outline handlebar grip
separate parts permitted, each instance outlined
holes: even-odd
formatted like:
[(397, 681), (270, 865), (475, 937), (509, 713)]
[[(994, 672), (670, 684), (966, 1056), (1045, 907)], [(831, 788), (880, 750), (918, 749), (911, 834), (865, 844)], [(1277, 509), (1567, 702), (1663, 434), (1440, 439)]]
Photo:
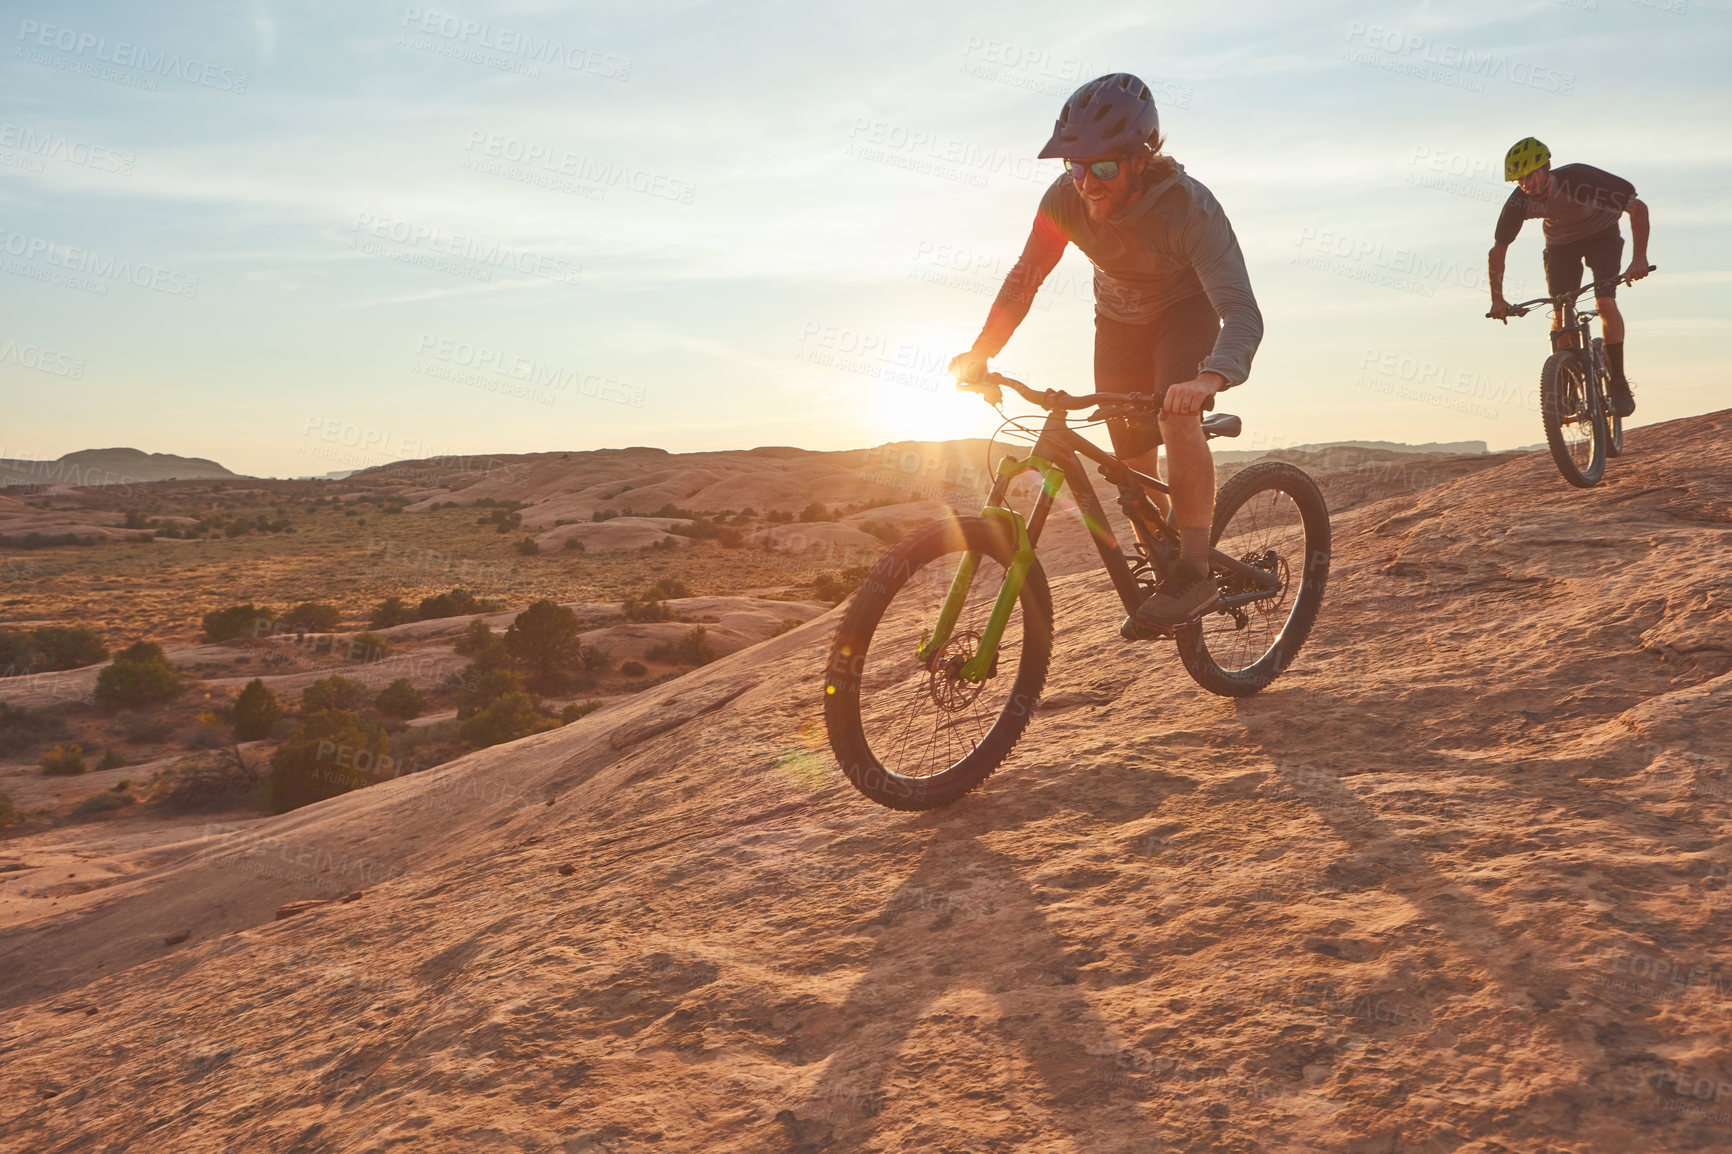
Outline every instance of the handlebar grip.
[(959, 381), (956, 388), (960, 391), (974, 392), (982, 396), (995, 406), (1002, 403), (1002, 392), (996, 382), (989, 378), (997, 374), (988, 374), (986, 378), (976, 382)]

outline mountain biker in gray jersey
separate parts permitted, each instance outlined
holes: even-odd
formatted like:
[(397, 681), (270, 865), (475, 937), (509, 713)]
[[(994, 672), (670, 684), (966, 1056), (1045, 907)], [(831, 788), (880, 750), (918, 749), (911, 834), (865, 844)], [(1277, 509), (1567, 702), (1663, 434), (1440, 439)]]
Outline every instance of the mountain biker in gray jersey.
[[(1158, 419), (1108, 421), (1116, 455), (1153, 476), (1159, 445), (1166, 443), (1173, 518), (1181, 537), (1181, 558), (1170, 574), (1136, 612), (1135, 624), (1165, 628), (1211, 610), (1220, 596), (1207, 564), (1216, 485), (1213, 460), (1202, 429), (1202, 415), (1219, 391), (1245, 381), (1264, 329), (1238, 243), (1224, 211), (1209, 190), (1163, 153), (1157, 111), (1147, 85), (1128, 73), (1114, 73), (1084, 84), (1066, 102), (1040, 158), (1063, 157), (1067, 170), (1044, 193), (1027, 243), (989, 311), (985, 326), (970, 350), (952, 359), (950, 370), (960, 381), (976, 381), (1025, 318), (1037, 290), (1072, 242), (1093, 263), (1096, 316), (1094, 375), (1096, 392), (1145, 392), (1161, 398)], [(1137, 636), (1128, 620), (1124, 635)]]
[[(1502, 290), (1506, 253), (1527, 218), (1542, 217), (1545, 239), (1544, 262), (1548, 293), (1555, 296), (1580, 288), (1584, 262), (1591, 268), (1602, 325), (1606, 365), (1610, 376), (1609, 398), (1614, 414), (1628, 418), (1636, 409), (1625, 372), (1625, 324), (1614, 299), (1619, 279), (1638, 280), (1648, 276), (1649, 213), (1630, 182), (1592, 166), (1576, 163), (1553, 169), (1549, 148), (1531, 136), (1512, 145), (1505, 158), (1506, 181), (1517, 182), (1500, 215), (1488, 261), (1492, 316), (1502, 320), (1511, 310)], [(1621, 275), (1618, 270), (1624, 242), (1618, 225), (1626, 211), (1631, 219), (1634, 247), (1632, 263)], [(1554, 310), (1553, 343), (1575, 342), (1574, 330), (1565, 329), (1562, 309)]]

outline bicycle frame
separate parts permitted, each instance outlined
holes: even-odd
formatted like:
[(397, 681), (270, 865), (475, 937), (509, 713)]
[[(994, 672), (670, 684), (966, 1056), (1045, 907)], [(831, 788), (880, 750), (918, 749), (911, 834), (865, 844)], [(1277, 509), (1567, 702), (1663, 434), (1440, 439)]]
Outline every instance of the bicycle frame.
[[(964, 680), (983, 681), (994, 669), (999, 645), (1033, 559), (1046, 519), (1065, 481), (1074, 488), (1079, 513), (1127, 613), (1134, 613), (1147, 595), (1130, 561), (1137, 560), (1163, 578), (1177, 543), (1177, 534), (1148, 496), (1148, 489), (1169, 492), (1166, 483), (1137, 471), (1070, 428), (1064, 410), (1050, 410), (1030, 456), (1019, 459), (1008, 455), (1001, 460), (981, 517), (1002, 520), (1013, 534), (1014, 554), (976, 652), (959, 671)], [(980, 555), (967, 551), (958, 569), (934, 627), (916, 650), (916, 656), (926, 664), (948, 644), (976, 575)], [(1274, 573), (1254, 567), (1212, 548), (1211, 565), (1248, 583), (1249, 591), (1222, 596), (1219, 608), (1230, 609), (1279, 593), (1280, 581)], [(1095, 462), (1104, 478), (1119, 488), (1119, 503), (1143, 546), (1137, 558), (1125, 555), (1089, 480), (1082, 458)], [(1004, 503), (1011, 484), (1027, 471), (1041, 476), (1040, 492), (1028, 519)]]
[[(1602, 383), (1606, 375), (1602, 360), (1594, 348), (1591, 332), (1591, 321), (1600, 314), (1598, 309), (1577, 309), (1576, 302), (1587, 293), (1594, 293), (1597, 299), (1602, 282), (1591, 282), (1570, 292), (1519, 303), (1511, 307), (1510, 316), (1525, 316), (1534, 306), (1549, 305), (1554, 311), (1554, 318), (1564, 322), (1554, 327), (1553, 332), (1572, 331), (1578, 336), (1575, 349), (1582, 357), (1587, 369), (1590, 405), (1595, 413), (1604, 408)], [(1648, 265), (1647, 272), (1658, 272), (1658, 266)], [(1619, 278), (1626, 284), (1634, 283), (1628, 276)], [(1554, 352), (1564, 351), (1556, 348), (1554, 343)]]

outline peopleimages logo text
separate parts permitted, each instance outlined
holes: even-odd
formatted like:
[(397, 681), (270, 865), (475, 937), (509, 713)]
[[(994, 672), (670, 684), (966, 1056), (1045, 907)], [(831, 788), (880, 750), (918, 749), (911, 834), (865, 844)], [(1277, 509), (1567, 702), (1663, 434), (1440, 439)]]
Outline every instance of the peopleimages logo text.
[(121, 40), (110, 43), (107, 37), (25, 18), (21, 23), (17, 39), (31, 45), (94, 60), (157, 77), (179, 79), (187, 83), (239, 94), (246, 93), (249, 78), (248, 73), (163, 50), (153, 51), (146, 47)]
[[(447, 234), (436, 228), (359, 211), (353, 228), (357, 241), (374, 238), (440, 257), (451, 257), (477, 265), (513, 271), (563, 283), (579, 284), (582, 267), (566, 259), (460, 234)], [(483, 274), (479, 279), (491, 279), (485, 269), (477, 269)], [(397, 256), (402, 255), (387, 251), (379, 255)]]
[(13, 232), (0, 227), (0, 250), (9, 256), (20, 257), (100, 280), (127, 283), (143, 288), (189, 299), (197, 298), (200, 281), (197, 277), (111, 253), (64, 244), (42, 237)]
[(457, 45), (471, 46), (542, 64), (557, 64), (568, 69), (622, 82), (629, 80), (633, 60), (520, 30), (464, 18), (451, 13), (406, 6), (400, 25), (411, 31), (438, 37)]

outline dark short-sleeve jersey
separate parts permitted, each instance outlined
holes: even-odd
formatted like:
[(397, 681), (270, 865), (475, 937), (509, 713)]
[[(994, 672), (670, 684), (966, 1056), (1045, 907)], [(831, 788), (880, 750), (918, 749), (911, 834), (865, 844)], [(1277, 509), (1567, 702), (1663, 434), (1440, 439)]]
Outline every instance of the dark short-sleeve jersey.
[(1496, 226), (1495, 239), (1499, 245), (1508, 245), (1518, 236), (1525, 219), (1543, 217), (1544, 236), (1549, 247), (1583, 240), (1617, 226), (1619, 219), (1636, 193), (1634, 186), (1622, 178), (1585, 164), (1571, 164), (1553, 169), (1550, 193), (1543, 197), (1531, 197), (1517, 187), (1506, 202)]

